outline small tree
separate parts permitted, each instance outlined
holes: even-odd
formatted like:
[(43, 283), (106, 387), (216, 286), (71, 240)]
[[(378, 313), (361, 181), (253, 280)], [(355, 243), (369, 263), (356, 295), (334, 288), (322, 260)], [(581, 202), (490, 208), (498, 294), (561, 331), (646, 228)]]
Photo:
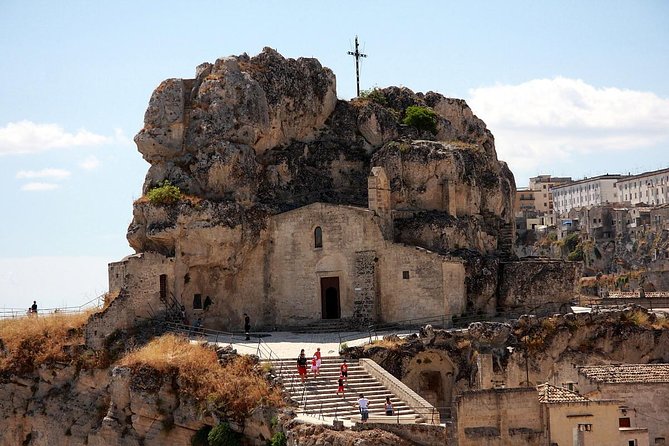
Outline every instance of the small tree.
[(152, 189), (147, 193), (147, 197), (151, 203), (161, 205), (167, 205), (177, 203), (181, 198), (181, 190), (176, 186), (171, 184), (170, 180), (164, 180), (161, 185)]
[(409, 106), (405, 112), (405, 116), (403, 120), (404, 124), (411, 126), (421, 131), (429, 131), (433, 134), (437, 133), (436, 123), (437, 125), (437, 115), (434, 111), (427, 107), (417, 106)]

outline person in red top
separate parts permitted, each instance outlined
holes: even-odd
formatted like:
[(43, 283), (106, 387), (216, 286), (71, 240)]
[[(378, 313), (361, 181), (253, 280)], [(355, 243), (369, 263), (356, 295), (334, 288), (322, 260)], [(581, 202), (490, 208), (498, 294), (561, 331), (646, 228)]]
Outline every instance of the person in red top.
[(348, 366), (347, 361), (345, 358), (340, 368), (341, 375), (345, 381), (348, 377)]
[(312, 359), (311, 366), (311, 370), (314, 375), (314, 377), (317, 377), (318, 375), (317, 359), (315, 355), (314, 355)]

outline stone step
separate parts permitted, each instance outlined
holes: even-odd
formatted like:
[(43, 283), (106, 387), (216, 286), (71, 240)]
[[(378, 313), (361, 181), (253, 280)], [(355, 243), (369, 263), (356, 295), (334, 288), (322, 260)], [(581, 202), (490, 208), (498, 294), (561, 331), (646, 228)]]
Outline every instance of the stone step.
[(360, 416), (356, 404), (358, 394), (362, 393), (370, 402), (370, 415), (385, 416), (384, 406), (386, 397), (390, 397), (394, 407), (401, 415), (411, 420), (420, 418), (407, 404), (391, 392), (382, 384), (364, 370), (359, 364), (357, 360), (347, 360), (348, 368), (348, 379), (346, 380), (344, 396), (337, 394), (340, 365), (344, 362), (342, 357), (323, 356), (320, 371), (320, 375), (316, 377), (310, 372), (310, 360), (308, 364), (308, 373), (306, 383), (302, 383), (297, 371), (296, 358), (285, 358), (272, 362), (273, 370), (283, 383), (283, 387), (287, 390), (291, 397), (299, 406), (298, 411), (306, 413), (345, 419), (352, 419)]

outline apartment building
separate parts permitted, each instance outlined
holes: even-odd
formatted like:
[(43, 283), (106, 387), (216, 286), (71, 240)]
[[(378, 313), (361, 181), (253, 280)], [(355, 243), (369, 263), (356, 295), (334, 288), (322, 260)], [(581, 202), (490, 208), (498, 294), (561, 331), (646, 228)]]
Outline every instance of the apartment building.
[(514, 203), (514, 215), (518, 216), (536, 213), (535, 200), (535, 191), (528, 188), (518, 188), (516, 191)]
[(552, 188), (554, 210), (558, 214), (562, 216), (567, 214), (572, 209), (593, 206), (608, 203), (615, 203), (619, 201), (619, 193), (615, 183), (626, 177), (619, 174), (606, 174), (590, 178), (586, 178)]
[(619, 199), (622, 202), (631, 205), (637, 205), (642, 203), (648, 205), (660, 205), (669, 203), (669, 168), (647, 172), (622, 178), (616, 182), (616, 187)]
[(572, 182), (572, 177), (554, 177), (550, 175), (539, 175), (529, 179), (529, 189), (534, 191), (534, 197), (535, 201), (534, 206), (536, 210), (539, 214), (545, 214), (550, 212), (554, 209), (553, 196), (551, 189), (558, 186), (568, 184)]

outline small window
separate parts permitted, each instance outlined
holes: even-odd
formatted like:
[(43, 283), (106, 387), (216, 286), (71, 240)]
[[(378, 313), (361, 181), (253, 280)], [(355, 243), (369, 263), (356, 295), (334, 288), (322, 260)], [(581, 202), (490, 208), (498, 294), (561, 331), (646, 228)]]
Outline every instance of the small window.
[(410, 274), (409, 271), (403, 271), (402, 274), (403, 279), (407, 280), (408, 279), (410, 278)]
[(166, 300), (167, 296), (167, 275), (163, 274), (162, 273), (159, 277), (159, 281), (160, 299), (162, 300)]
[(637, 445), (637, 441), (635, 440), (628, 440), (628, 446), (635, 446)]
[(592, 431), (592, 424), (578, 424), (578, 430), (581, 431), (588, 432)]
[(620, 418), (619, 419), (619, 427), (623, 428), (627, 427), (627, 428), (631, 427), (630, 417), (622, 417)]
[(322, 231), (321, 227), (316, 227), (314, 230), (314, 247), (317, 248), (322, 248)]
[(195, 294), (193, 300), (193, 309), (200, 310), (203, 308), (202, 299), (202, 298), (201, 294)]

